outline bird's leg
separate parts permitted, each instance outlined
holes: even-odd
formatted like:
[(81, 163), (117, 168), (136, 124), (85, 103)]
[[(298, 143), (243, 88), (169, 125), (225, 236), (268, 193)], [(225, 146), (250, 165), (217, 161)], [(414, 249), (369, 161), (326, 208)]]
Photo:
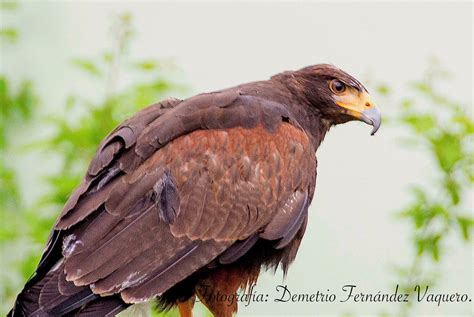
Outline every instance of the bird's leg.
[(237, 312), (237, 291), (247, 280), (247, 276), (244, 274), (239, 274), (239, 270), (229, 270), (217, 269), (210, 277), (200, 282), (197, 288), (197, 295), (202, 302), (211, 312), (216, 317), (232, 317), (233, 314)]
[(178, 303), (178, 307), (180, 315), (180, 317), (193, 317), (192, 308), (193, 310), (195, 300), (195, 296), (194, 296), (188, 300), (187, 301)]
[[(206, 287), (207, 290), (202, 293), (198, 291), (198, 296), (202, 303), (207, 307), (214, 317), (232, 317), (233, 314), (237, 312), (237, 303), (236, 298), (237, 294), (236, 291), (232, 292), (228, 292), (219, 290), (216, 289), (219, 287), (214, 287), (212, 288)], [(227, 298), (234, 298), (234, 300), (230, 300)], [(225, 300), (223, 295), (225, 293)]]

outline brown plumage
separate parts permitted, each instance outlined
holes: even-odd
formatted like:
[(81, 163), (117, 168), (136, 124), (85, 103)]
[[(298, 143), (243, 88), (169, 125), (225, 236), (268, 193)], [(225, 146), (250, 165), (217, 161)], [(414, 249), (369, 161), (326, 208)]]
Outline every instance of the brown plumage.
[(237, 310), (237, 302), (230, 305), (212, 300), (212, 294), (218, 293), (232, 295), (240, 288), (255, 282), (262, 268), (281, 266), (285, 272), (295, 257), (306, 226), (309, 205), (314, 195), (316, 176), (316, 151), (331, 125), (357, 119), (372, 124), (375, 131), (380, 124), (380, 117), (363, 86), (351, 76), (331, 65), (315, 65), (298, 71), (279, 74), (266, 81), (256, 82), (183, 100), (170, 99), (146, 108), (121, 124), (103, 141), (82, 182), (67, 202), (53, 229), (38, 268), (18, 297), (10, 316), (113, 316), (131, 304), (155, 298), (163, 309), (178, 304), (182, 316), (190, 316), (196, 295), (217, 316), (229, 316)]

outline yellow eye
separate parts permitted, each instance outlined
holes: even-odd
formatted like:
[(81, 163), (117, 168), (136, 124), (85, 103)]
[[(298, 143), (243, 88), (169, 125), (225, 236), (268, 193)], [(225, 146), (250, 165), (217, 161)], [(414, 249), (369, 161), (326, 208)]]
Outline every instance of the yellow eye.
[(332, 92), (336, 93), (334, 94), (339, 94), (343, 93), (346, 89), (346, 85), (338, 80), (336, 79), (335, 79), (330, 82), (329, 86)]

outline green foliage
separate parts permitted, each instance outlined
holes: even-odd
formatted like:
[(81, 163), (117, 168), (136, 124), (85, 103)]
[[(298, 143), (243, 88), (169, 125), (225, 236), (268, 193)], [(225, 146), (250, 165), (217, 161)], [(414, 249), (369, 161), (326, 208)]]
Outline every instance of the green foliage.
[[(7, 217), (5, 213), (9, 210), (14, 210), (22, 206), (19, 194), (18, 186), (15, 173), (9, 164), (7, 159), (7, 155), (12, 146), (13, 141), (9, 131), (18, 124), (22, 124), (30, 120), (35, 106), (38, 100), (32, 86), (31, 82), (27, 81), (23, 81), (17, 91), (11, 88), (11, 82), (4, 76), (0, 74), (0, 154), (0, 210), (2, 217)], [(3, 235), (3, 230), (1, 230), (0, 235)]]
[(99, 77), (101, 76), (101, 72), (95, 62), (85, 59), (81, 59), (77, 58), (72, 60), (72, 64), (76, 66), (85, 72), (91, 75), (94, 75)]
[[(431, 188), (417, 187), (413, 189), (413, 201), (399, 214), (411, 221), (417, 230), (422, 229), (434, 223), (438, 228), (435, 234), (431, 231), (424, 236), (416, 236), (415, 239), (419, 245), (420, 255), (430, 254), (434, 258), (439, 258), (439, 243), (449, 230), (456, 229), (464, 240), (469, 240), (473, 229), (472, 221), (464, 203), (467, 198), (467, 190), (472, 185), (474, 173), (474, 150), (472, 146), (474, 134), (474, 122), (469, 116), (466, 108), (442, 95), (436, 93), (436, 83), (444, 72), (435, 65), (428, 72), (424, 79), (413, 83), (412, 86), (416, 93), (420, 96), (418, 100), (411, 100), (410, 106), (401, 107), (399, 121), (411, 130), (414, 141), (423, 147), (427, 155), (433, 158), (436, 167)], [(427, 102), (431, 106), (427, 110), (416, 106)]]
[(17, 1), (1, 0), (0, 3), (0, 10), (12, 10), (17, 8), (18, 7), (18, 3)]
[[(37, 143), (32, 149), (38, 151), (38, 147), (52, 158), (59, 158), (59, 167), (55, 173), (47, 176), (45, 180), (48, 190), (35, 205), (35, 210), (28, 209), (23, 206), (14, 170), (6, 168), (8, 158), (3, 155), (4, 150), (9, 147), (8, 130), (10, 126), (16, 126), (30, 118), (37, 101), (30, 82), (24, 80), (17, 91), (13, 91), (7, 78), (0, 76), (0, 100), (1, 104), (0, 143), (2, 155), (0, 162), (0, 203), (2, 219), (2, 227), (0, 231), (1, 251), (3, 271), (0, 276), (0, 295), (2, 302), (0, 312), (4, 314), (11, 306), (15, 297), (28, 277), (32, 274), (37, 264), (47, 237), (57, 215), (73, 190), (79, 183), (85, 172), (88, 163), (94, 154), (101, 140), (123, 120), (141, 108), (175, 93), (182, 93), (185, 88), (166, 79), (172, 74), (173, 68), (166, 66), (166, 62), (161, 62), (150, 59), (136, 61), (129, 60), (127, 52), (133, 34), (131, 26), (131, 17), (126, 14), (115, 18), (112, 25), (113, 47), (95, 59), (76, 58), (72, 60), (72, 66), (96, 81), (104, 95), (96, 100), (85, 99), (77, 95), (71, 95), (66, 99), (64, 116), (53, 116), (42, 121), (49, 126), (54, 126), (54, 132), (47, 138)], [(126, 73), (134, 76), (136, 84), (117, 89), (118, 73)]]
[[(429, 280), (432, 286), (436, 279), (432, 272), (428, 272), (423, 264), (429, 261), (436, 263), (442, 261), (448, 237), (454, 232), (464, 241), (470, 241), (474, 227), (474, 220), (471, 216), (467, 200), (474, 178), (474, 151), (473, 147), (474, 123), (465, 107), (449, 98), (437, 93), (437, 86), (441, 80), (446, 80), (448, 75), (435, 62), (428, 70), (423, 79), (411, 83), (410, 88), (415, 98), (405, 98), (400, 101), (400, 111), (395, 121), (410, 130), (410, 144), (422, 149), (426, 155), (432, 159), (434, 167), (429, 185), (418, 185), (411, 188), (411, 202), (398, 212), (398, 216), (411, 224), (413, 230), (412, 243), (415, 252), (411, 263), (406, 267), (398, 269), (400, 274), (404, 281), (402, 287), (407, 290), (413, 291), (414, 285), (422, 283), (427, 284)], [(406, 304), (400, 313), (401, 317), (408, 315), (410, 306)]]
[(19, 121), (30, 119), (35, 105), (37, 104), (37, 97), (34, 92), (32, 83), (27, 80), (22, 81), (16, 92), (11, 86), (13, 84), (4, 75), (0, 75), (0, 106), (1, 104), (0, 113), (0, 149), (6, 148), (8, 128), (12, 126)]
[[(105, 86), (105, 96), (98, 101), (84, 99), (74, 95), (69, 96), (66, 103), (68, 112), (75, 113), (79, 110), (87, 110), (83, 114), (72, 119), (67, 116), (59, 118), (50, 118), (50, 122), (55, 126), (55, 132), (49, 139), (42, 143), (43, 147), (59, 154), (63, 157), (62, 167), (57, 174), (51, 176), (47, 179), (53, 190), (43, 198), (43, 202), (56, 205), (59, 207), (63, 205), (71, 192), (79, 183), (84, 174), (88, 163), (91, 159), (102, 139), (120, 123), (126, 118), (145, 106), (164, 98), (173, 93), (183, 91), (182, 87), (167, 80), (159, 73), (155, 72), (151, 78), (147, 77), (149, 69), (145, 71), (131, 67), (130, 70), (141, 75), (143, 79), (137, 79), (136, 83), (117, 92), (114, 83), (118, 79), (110, 74), (117, 74), (121, 66), (118, 61), (122, 61), (127, 65), (127, 48), (131, 39), (131, 18), (127, 15), (122, 15), (114, 21), (113, 31), (115, 43), (111, 51), (106, 52), (96, 59), (73, 59), (72, 64), (86, 75), (99, 79)], [(132, 64), (149, 64), (158, 65), (158, 61), (148, 60), (128, 62)]]
[[(4, 26), (0, 27), (0, 45), (3, 44), (11, 44), (15, 43), (18, 38), (19, 34), (17, 29), (11, 26)], [(2, 11), (12, 11), (16, 9), (17, 9), (18, 4), (14, 1), (6, 1), (2, 0), (1, 2), (0, 0), (0, 14), (4, 15)]]
[[(32, 255), (35, 249), (34, 240), (29, 238), (35, 235), (30, 235), (27, 227), (32, 219), (32, 213), (28, 210), (22, 197), (16, 171), (12, 167), (10, 156), (16, 149), (15, 132), (18, 126), (25, 124), (34, 119), (34, 113), (39, 100), (32, 84), (29, 80), (23, 80), (19, 83), (0, 73), (0, 224), (0, 256), (2, 267), (0, 274), (0, 313), (5, 314), (12, 302), (5, 300), (13, 297), (21, 287), (25, 279), (31, 272), (24, 260)], [(0, 44), (12, 44), (18, 39), (18, 32), (15, 28), (9, 26), (0, 28)], [(7, 2), (3, 1), (0, 6), (0, 10), (13, 10), (17, 8), (16, 2)], [(21, 221), (24, 214), (26, 221)]]
[(379, 84), (376, 88), (376, 92), (381, 95), (384, 96), (388, 96), (391, 92), (391, 91), (390, 87), (386, 84)]
[(7, 42), (12, 43), (16, 41), (18, 37), (18, 33), (16, 29), (8, 27), (0, 29), (0, 39)]
[[(0, 254), (3, 269), (0, 274), (0, 296), (2, 300), (1, 313), (6, 310), (4, 298), (10, 297), (17, 292), (25, 276), (31, 272), (26, 273), (23, 259), (31, 254), (33, 242), (24, 237), (22, 233), (27, 232), (24, 222), (20, 221), (21, 215), (26, 214), (30, 215), (21, 196), (16, 173), (9, 160), (9, 156), (14, 149), (14, 135), (12, 131), (19, 125), (27, 123), (31, 118), (38, 101), (32, 84), (28, 81), (21, 82), (18, 89), (14, 89), (11, 81), (5, 75), (0, 75), (0, 159), (0, 221), (2, 225), (0, 229)], [(19, 270), (11, 270), (7, 268), (19, 267)], [(6, 254), (13, 254), (7, 258)], [(23, 253), (18, 252), (20, 248)]]

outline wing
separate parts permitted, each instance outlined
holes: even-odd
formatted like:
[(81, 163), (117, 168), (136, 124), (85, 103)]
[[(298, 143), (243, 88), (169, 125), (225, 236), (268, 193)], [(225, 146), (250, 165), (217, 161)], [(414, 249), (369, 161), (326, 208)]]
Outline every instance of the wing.
[(314, 191), (316, 161), (313, 147), (307, 136), (283, 105), (244, 94), (238, 91), (226, 91), (218, 93), (201, 95), (182, 102), (174, 100), (147, 108), (115, 129), (102, 143), (82, 183), (69, 200), (57, 222), (48, 247), (41, 262), (46, 263), (56, 241), (62, 242), (62, 259), (59, 268), (58, 284), (62, 285), (89, 286), (93, 293), (101, 296), (119, 294), (126, 303), (140, 302), (162, 293), (217, 258), (223, 263), (229, 263), (241, 256), (259, 239), (275, 240), (275, 248), (282, 248), (290, 242), (306, 219), (307, 208)]

